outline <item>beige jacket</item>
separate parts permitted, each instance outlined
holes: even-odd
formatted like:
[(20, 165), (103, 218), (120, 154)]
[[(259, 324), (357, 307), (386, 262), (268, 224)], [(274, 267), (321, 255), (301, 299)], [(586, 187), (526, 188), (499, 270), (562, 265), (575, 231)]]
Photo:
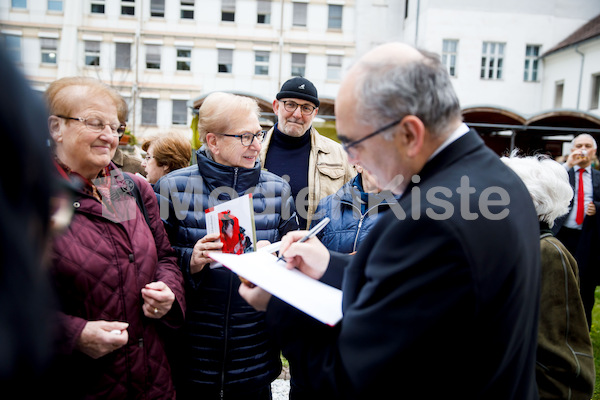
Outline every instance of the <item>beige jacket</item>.
[[(309, 159), (308, 179), (309, 191), (308, 198), (307, 227), (310, 227), (312, 217), (315, 212), (319, 202), (323, 198), (336, 192), (347, 182), (356, 175), (356, 171), (348, 162), (347, 155), (340, 144), (322, 135), (313, 127), (311, 127), (311, 149)], [(274, 128), (271, 128), (267, 134), (260, 153), (260, 157), (261, 165), (264, 165), (270, 142)], [(300, 213), (305, 206), (299, 203), (294, 199), (297, 211)]]

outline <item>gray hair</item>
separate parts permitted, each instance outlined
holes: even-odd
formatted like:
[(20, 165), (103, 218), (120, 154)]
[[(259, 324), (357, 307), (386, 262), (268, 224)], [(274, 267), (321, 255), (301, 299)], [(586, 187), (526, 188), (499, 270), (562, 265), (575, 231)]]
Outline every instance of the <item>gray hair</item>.
[(594, 149), (597, 149), (597, 143), (594, 137), (591, 135), (587, 133), (582, 133), (573, 138), (572, 142), (571, 140), (571, 145), (575, 145), (576, 138), (577, 139), (581, 137), (587, 137), (591, 139), (593, 143), (594, 147)]
[(357, 110), (360, 116), (360, 121), (365, 124), (374, 125), (374, 121), (381, 121), (381, 125), (392, 122), (405, 115), (415, 115), (421, 120), (432, 135), (437, 136), (443, 135), (451, 122), (457, 119), (462, 120), (460, 104), (445, 67), (441, 63), (438, 55), (422, 50), (418, 50), (425, 58), (416, 62), (398, 63), (393, 61), (373, 63), (368, 61), (361, 62), (362, 73), (358, 79), (357, 90)]
[(569, 183), (567, 170), (562, 165), (546, 156), (542, 155), (523, 157), (517, 157), (517, 151), (513, 151), (509, 157), (502, 157), (501, 160), (515, 172), (522, 180), (528, 189), (535, 206), (539, 220), (548, 223), (549, 227), (553, 227), (555, 220), (569, 211), (569, 205), (573, 195), (573, 190)]

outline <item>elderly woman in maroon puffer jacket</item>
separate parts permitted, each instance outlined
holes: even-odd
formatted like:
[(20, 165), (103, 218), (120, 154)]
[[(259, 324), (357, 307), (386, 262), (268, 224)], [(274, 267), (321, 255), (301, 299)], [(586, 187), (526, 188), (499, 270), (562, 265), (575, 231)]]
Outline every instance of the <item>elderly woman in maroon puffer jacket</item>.
[(65, 388), (66, 397), (125, 399), (173, 399), (175, 394), (161, 330), (182, 325), (185, 309), (182, 276), (160, 219), (157, 202), (149, 184), (134, 176), (124, 176), (111, 161), (124, 128), (118, 118), (126, 113), (126, 104), (115, 90), (93, 78), (71, 77), (52, 82), (46, 92), (50, 115), (48, 122), (54, 145), (57, 169), (65, 179), (80, 182), (80, 188), (73, 204), (73, 218), (67, 230), (53, 240), (51, 271), (60, 305), (59, 319), (61, 327), (56, 375), (70, 383)]

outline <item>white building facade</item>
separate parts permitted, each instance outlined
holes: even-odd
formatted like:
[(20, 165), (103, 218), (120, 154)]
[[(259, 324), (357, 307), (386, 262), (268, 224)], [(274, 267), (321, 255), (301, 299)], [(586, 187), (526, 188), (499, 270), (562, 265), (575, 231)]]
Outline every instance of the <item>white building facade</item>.
[[(440, 54), (450, 73), (463, 108), (488, 105), (527, 116), (557, 107), (582, 110), (599, 116), (597, 87), (600, 83), (600, 39), (592, 40), (578, 47), (568, 48), (542, 58), (545, 53), (600, 13), (600, 0), (398, 0), (38, 0), (0, 0), (0, 26), (7, 46), (35, 89), (44, 91), (48, 83), (63, 76), (76, 75), (95, 76), (116, 87), (130, 104), (129, 126), (138, 137), (158, 131), (180, 130), (190, 134), (190, 101), (213, 91), (222, 90), (247, 94), (271, 102), (284, 81), (295, 75), (304, 75), (314, 83), (324, 104), (333, 104), (344, 72), (356, 58), (378, 44), (388, 41), (401, 40)], [(562, 82), (562, 99), (558, 105), (556, 92)]]
[[(446, 61), (453, 78), (453, 82), (463, 108), (484, 104), (514, 110), (524, 116), (535, 114), (555, 107), (552, 99), (556, 74), (578, 80), (581, 58), (577, 55), (557, 68), (552, 67), (551, 77), (546, 76), (546, 59), (539, 59), (542, 55), (590, 20), (600, 14), (600, 1), (588, 0), (504, 0), (500, 2), (475, 0), (410, 0), (404, 27), (404, 40), (442, 55)], [(600, 53), (586, 59), (586, 76), (600, 72), (600, 63), (596, 60)], [(564, 88), (569, 91), (559, 108), (578, 108), (570, 93), (571, 84)], [(591, 109), (581, 102), (582, 109), (600, 115), (598, 109)]]
[(191, 116), (187, 102), (203, 94), (219, 90), (242, 92), (272, 101), (284, 81), (295, 75), (306, 75), (318, 88), (320, 97), (334, 99), (343, 71), (355, 54), (354, 18), (354, 0), (204, 0), (200, 1), (186, 0), (0, 0), (0, 21), (5, 43), (35, 89), (43, 92), (50, 82), (63, 76), (80, 75), (96, 77), (117, 88), (130, 104), (129, 125), (138, 137), (158, 131), (181, 130), (191, 134), (189, 127)]

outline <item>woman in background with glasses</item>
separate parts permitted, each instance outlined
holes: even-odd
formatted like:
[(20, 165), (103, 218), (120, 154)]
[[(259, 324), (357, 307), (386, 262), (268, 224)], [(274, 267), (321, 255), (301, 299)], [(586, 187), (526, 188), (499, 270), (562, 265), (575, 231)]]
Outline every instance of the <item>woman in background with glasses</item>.
[(142, 162), (142, 167), (144, 167), (147, 175), (148, 182), (153, 185), (163, 176), (175, 170), (186, 167), (190, 164), (192, 149), (190, 140), (180, 133), (174, 132), (168, 132), (166, 133), (149, 137), (145, 139), (142, 145), (142, 150), (146, 152), (146, 156)]
[[(290, 185), (280, 177), (262, 170), (258, 158), (264, 136), (259, 120), (259, 109), (255, 100), (227, 93), (215, 92), (206, 97), (199, 111), (199, 135), (203, 145), (197, 152), (197, 165), (175, 171), (161, 178), (153, 188), (159, 195), (161, 211), (170, 240), (178, 255), (185, 282), (188, 307), (185, 324), (179, 338), (172, 342), (180, 345), (175, 351), (175, 374), (178, 399), (271, 399), (270, 383), (279, 375), (281, 368), (279, 350), (264, 331), (264, 313), (255, 311), (238, 294), (239, 280), (235, 274), (226, 268), (211, 268), (208, 252), (221, 250), (223, 245), (219, 240), (219, 234), (207, 234), (204, 210), (247, 193), (252, 193), (255, 217), (256, 239), (276, 242), (288, 231), (298, 229)], [(162, 204), (169, 204), (169, 210), (162, 209)]]
[[(48, 124), (53, 143), (57, 171), (64, 179), (81, 183), (72, 205), (74, 213), (69, 227), (53, 240), (50, 268), (59, 303), (60, 338), (57, 365), (53, 370), (58, 380), (67, 380), (63, 386), (65, 398), (97, 398), (128, 399), (149, 398), (174, 399), (175, 393), (164, 344), (158, 331), (166, 326), (177, 327), (183, 323), (185, 308), (182, 277), (159, 215), (154, 193), (148, 183), (136, 176), (125, 176), (111, 161), (125, 127), (119, 121), (118, 115), (126, 114), (126, 104), (115, 90), (96, 79), (84, 77), (68, 77), (52, 82), (45, 93), (50, 113)], [(138, 201), (145, 203), (146, 215), (142, 212)], [(137, 200), (132, 193), (137, 186)]]

